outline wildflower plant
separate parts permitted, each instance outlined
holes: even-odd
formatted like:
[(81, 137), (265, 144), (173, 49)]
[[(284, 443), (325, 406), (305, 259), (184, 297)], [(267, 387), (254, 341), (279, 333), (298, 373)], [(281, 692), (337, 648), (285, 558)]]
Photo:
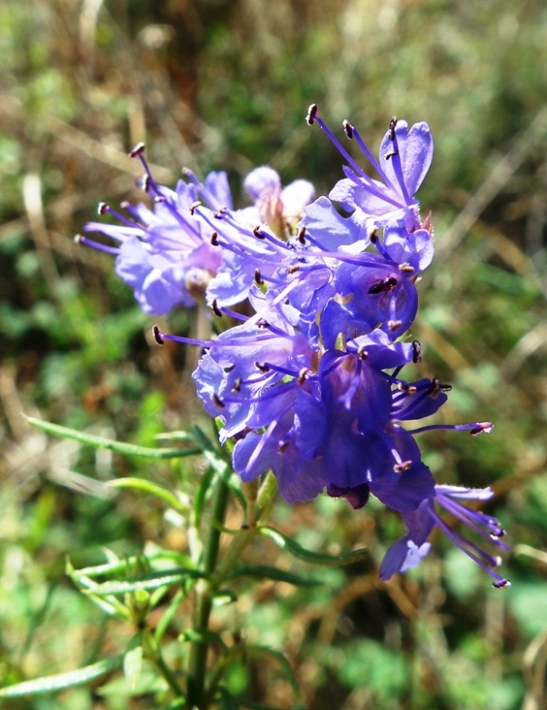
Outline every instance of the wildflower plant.
[[(313, 185), (302, 178), (283, 188), (278, 174), (267, 165), (254, 169), (243, 183), (253, 205), (235, 210), (225, 173), (212, 173), (202, 182), (189, 170), (173, 190), (156, 184), (140, 144), (130, 154), (141, 162), (145, 173), (140, 183), (153, 206), (122, 204), (123, 213), (103, 204), (98, 209), (121, 223), (89, 222), (83, 231), (106, 236), (114, 245), (79, 236), (81, 244), (116, 255), (116, 272), (131, 288), (144, 312), (163, 316), (178, 306), (206, 311), (211, 337), (199, 338), (168, 333), (154, 325), (154, 337), (159, 346), (170, 340), (203, 353), (193, 374), (197, 395), (215, 424), (215, 438), (194, 425), (179, 449), (145, 449), (97, 439), (45, 423), (33, 422), (46, 431), (125, 453), (162, 458), (203, 456), (208, 465), (191, 503), (147, 480), (123, 478), (112, 481), (112, 486), (140, 488), (158, 496), (201, 534), (201, 543), (168, 566), (169, 555), (161, 551), (122, 564), (118, 559), (85, 571), (69, 568), (70, 577), (107, 613), (133, 623), (136, 639), (120, 663), (127, 670), (135, 658), (148, 660), (163, 680), (173, 708), (255, 707), (232, 695), (223, 679), (231, 662), (265, 650), (241, 642), (230, 646), (208, 626), (214, 601), (236, 594), (230, 585), (240, 576), (270, 578), (296, 584), (307, 582), (277, 567), (241, 565), (242, 553), (255, 537), (264, 535), (292, 554), (315, 564), (343, 564), (361, 559), (367, 551), (351, 551), (334, 558), (307, 550), (266, 523), (276, 489), (288, 503), (309, 501), (319, 495), (345, 499), (358, 517), (372, 495), (401, 517), (408, 533), (389, 547), (378, 572), (383, 582), (417, 565), (431, 550), (430, 535), (436, 527), (492, 578), (493, 587), (504, 588), (510, 584), (499, 572), (499, 551), (508, 550), (499, 521), (474, 507), (493, 496), (491, 488), (475, 489), (436, 481), (421, 454), (418, 435), (438, 428), (477, 435), (492, 431), (493, 423), (478, 421), (448, 425), (429, 422), (447, 400), (452, 387), (436, 378), (407, 376), (404, 370), (419, 371), (423, 347), (410, 333), (418, 310), (418, 281), (435, 256), (432, 215), (422, 216), (416, 195), (433, 160), (433, 142), (428, 125), (391, 119), (376, 159), (353, 124), (343, 121), (344, 138), (357, 144), (364, 160), (356, 160), (311, 105), (306, 119), (310, 126), (318, 125), (342, 155), (344, 176), (326, 196), (315, 197)], [(162, 651), (162, 637), (183, 599), (193, 600), (193, 620), (181, 640), (190, 644), (184, 667), (169, 668)], [(108, 672), (117, 662), (112, 660), (54, 679), (33, 681), (35, 691), (46, 681), (62, 688)], [(245, 522), (239, 531), (224, 528), (228, 500), (232, 494), (244, 510)], [(167, 597), (168, 602), (155, 633), (151, 631), (146, 618)], [(222, 648), (214, 665), (206, 663), (209, 646)], [(221, 533), (233, 536), (223, 555), (219, 553)], [(4, 697), (20, 693), (21, 685), (3, 691)], [(211, 490), (209, 518), (201, 516)]]

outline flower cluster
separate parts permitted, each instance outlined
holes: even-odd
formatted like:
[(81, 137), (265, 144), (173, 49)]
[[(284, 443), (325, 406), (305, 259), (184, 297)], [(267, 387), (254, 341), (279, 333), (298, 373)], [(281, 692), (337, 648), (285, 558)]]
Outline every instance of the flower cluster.
[[(355, 141), (375, 174), (372, 178), (339, 142), (312, 104), (307, 117), (309, 125), (318, 124), (342, 154), (344, 175), (328, 195), (313, 202), (313, 186), (301, 179), (282, 189), (278, 174), (269, 167), (256, 168), (243, 183), (254, 205), (242, 210), (234, 210), (224, 173), (212, 174), (202, 184), (191, 174), (172, 191), (155, 184), (139, 146), (133, 152), (147, 170), (143, 185), (155, 203), (154, 209), (126, 206), (129, 218), (102, 207), (122, 221), (122, 227), (91, 223), (85, 229), (101, 232), (119, 242), (118, 248), (99, 246), (117, 254), (117, 272), (135, 291), (136, 298), (146, 312), (165, 313), (178, 303), (189, 307), (201, 295), (216, 316), (228, 316), (240, 323), (207, 342), (155, 332), (158, 343), (170, 339), (201, 346), (205, 351), (193, 376), (207, 413), (221, 421), (220, 440), (234, 439), (233, 468), (248, 483), (270, 470), (275, 474), (281, 494), (289, 502), (308, 501), (323, 491), (333, 497), (345, 497), (355, 509), (364, 506), (371, 494), (401, 515), (409, 533), (388, 550), (379, 573), (384, 580), (417, 564), (430, 548), (427, 539), (435, 526), (491, 575), (497, 588), (509, 584), (496, 570), (500, 560), (445, 523), (439, 512), (442, 508), (503, 550), (502, 531), (498, 521), (457, 501), (487, 500), (492, 490), (438, 485), (421, 457), (415, 435), (436, 428), (469, 431), (473, 436), (492, 430), (491, 422), (419, 426), (407, 424), (434, 415), (447, 399), (450, 386), (428, 377), (409, 381), (400, 375), (405, 365), (421, 363), (421, 346), (406, 336), (418, 308), (417, 276), (430, 265), (434, 253), (431, 216), (422, 219), (416, 195), (434, 156), (429, 126), (391, 119), (376, 160), (355, 127), (344, 121), (346, 139)], [(338, 203), (349, 216), (343, 216), (333, 203)], [(238, 312), (232, 306), (245, 302)]]

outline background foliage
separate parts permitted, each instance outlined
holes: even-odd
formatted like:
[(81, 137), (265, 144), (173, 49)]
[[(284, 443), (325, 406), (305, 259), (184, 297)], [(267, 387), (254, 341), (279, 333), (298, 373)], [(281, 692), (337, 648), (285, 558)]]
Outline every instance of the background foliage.
[[(132, 630), (105, 618), (63, 574), (67, 554), (76, 568), (104, 561), (104, 545), (123, 558), (154, 544), (181, 551), (187, 543), (178, 521), (160, 500), (126, 490), (109, 497), (102, 482), (115, 475), (139, 476), (190, 494), (203, 468), (123, 458), (46, 436), (30, 428), (19, 412), (141, 445), (154, 445), (156, 434), (180, 429), (201, 415), (188, 377), (196, 356), (177, 347), (153, 348), (148, 337), (152, 321), (141, 313), (128, 290), (113, 274), (111, 259), (71, 243), (100, 200), (141, 199), (132, 185), (137, 167), (125, 154), (134, 143), (145, 139), (158, 181), (172, 185), (184, 164), (204, 175), (209, 169), (227, 169), (236, 195), (249, 168), (268, 162), (285, 178), (308, 177), (324, 195), (340, 176), (340, 159), (323, 135), (302, 122), (307, 106), (314, 100), (333, 127), (347, 117), (378, 144), (391, 115), (429, 122), (437, 146), (433, 168), (419, 199), (435, 213), (437, 258), (421, 284), (422, 307), (414, 330), (424, 347), (424, 373), (455, 385), (444, 414), (447, 420), (495, 420), (495, 432), (476, 441), (443, 432), (426, 436), (426, 461), (442, 481), (494, 487), (498, 495), (489, 508), (508, 528), (515, 552), (507, 563), (512, 589), (497, 592), (463, 555), (436, 538), (435, 550), (417, 571), (387, 584), (378, 583), (377, 566), (387, 545), (400, 533), (396, 517), (374, 504), (354, 514), (343, 501), (326, 499), (291, 508), (278, 500), (274, 524), (306, 546), (332, 553), (370, 545), (371, 558), (346, 569), (318, 570), (322, 586), (298, 589), (280, 581), (239, 588), (238, 602), (216, 610), (213, 621), (229, 643), (239, 634), (283, 651), (293, 666), (307, 710), (343, 709), (538, 710), (547, 704), (544, 683), (547, 654), (547, 493), (546, 244), (547, 182), (547, 9), (541, 0), (461, 0), (275, 0), (163, 0), (5, 0), (0, 6), (2, 73), (0, 77), (0, 333), (1, 549), (0, 558), (0, 677), (4, 684), (75, 668), (124, 650)], [(156, 691), (143, 674), (137, 688), (116, 674), (90, 686), (11, 705), (36, 710), (138, 710), (158, 707)], [(296, 702), (286, 675), (274, 658), (251, 658), (234, 665), (228, 681), (235, 694), (245, 689), (257, 701), (291, 709)], [(302, 570), (263, 539), (253, 547), (251, 558)], [(174, 662), (188, 611), (184, 606), (168, 630)], [(186, 313), (176, 312), (167, 326), (175, 333), (189, 327)], [(241, 523), (235, 508), (227, 526)]]

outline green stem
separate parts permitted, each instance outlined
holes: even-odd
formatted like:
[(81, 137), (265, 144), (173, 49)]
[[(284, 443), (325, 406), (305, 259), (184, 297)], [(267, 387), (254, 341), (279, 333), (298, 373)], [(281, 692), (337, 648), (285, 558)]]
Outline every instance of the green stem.
[[(191, 642), (188, 670), (187, 701), (185, 706), (190, 710), (196, 709), (205, 710), (205, 700), (204, 689), (208, 644), (205, 640)], [(194, 602), (194, 619), (193, 628), (198, 631), (207, 629), (212, 605), (213, 589), (210, 581), (205, 579), (196, 583)], [(203, 570), (207, 575), (211, 575), (215, 569), (218, 557), (221, 529), (212, 523), (209, 528), (203, 556)], [(218, 476), (215, 490), (212, 513), (212, 520), (223, 526), (229, 495), (229, 489), (222, 477)]]

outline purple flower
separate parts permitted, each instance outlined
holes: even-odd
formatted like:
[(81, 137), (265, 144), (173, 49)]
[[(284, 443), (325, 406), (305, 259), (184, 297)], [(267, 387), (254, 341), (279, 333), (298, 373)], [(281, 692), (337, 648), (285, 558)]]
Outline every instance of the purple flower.
[(484, 513), (462, 505), (458, 500), (487, 500), (493, 497), (493, 492), (490, 488), (482, 489), (471, 489), (457, 486), (435, 485), (435, 497), (425, 499), (415, 511), (401, 514), (409, 534), (391, 546), (385, 556), (380, 569), (380, 578), (385, 581), (389, 579), (397, 572), (403, 572), (419, 563), (422, 558), (426, 556), (430, 548), (430, 544), (425, 542), (436, 525), (458, 547), (493, 578), (493, 586), (500, 588), (507, 588), (511, 584), (496, 572), (496, 568), (501, 564), (501, 559), (485, 550), (467, 537), (447, 525), (438, 512), (439, 506), (466, 525), (475, 533), (500, 549), (505, 551), (509, 548), (501, 539), (504, 533), (498, 520)]
[(279, 236), (285, 235), (288, 228), (299, 220), (305, 207), (312, 201), (315, 193), (315, 188), (309, 181), (300, 179), (283, 188), (278, 173), (268, 166), (261, 166), (249, 173), (245, 179), (244, 186), (255, 206), (242, 211), (246, 218), (255, 223), (261, 223), (269, 226)]
[[(307, 119), (310, 125), (317, 122), (348, 163), (343, 168), (346, 178), (339, 181), (331, 191), (329, 197), (351, 213), (351, 219), (369, 236), (373, 238), (380, 253), (388, 259), (417, 273), (429, 265), (433, 254), (430, 218), (422, 225), (419, 212), (419, 203), (415, 196), (431, 164), (433, 153), (433, 143), (428, 125), (424, 123), (416, 123), (409, 129), (407, 122), (393, 118), (381, 144), (379, 160), (375, 158), (355, 127), (347, 121), (343, 122), (346, 137), (351, 140), (355, 139), (379, 179), (371, 178), (345, 149), (319, 116), (317, 106), (311, 105)], [(386, 228), (383, 247), (378, 240), (376, 230)]]
[(103, 204), (99, 208), (99, 214), (111, 214), (122, 223), (116, 226), (95, 222), (86, 223), (85, 231), (102, 233), (119, 244), (115, 247), (109, 247), (81, 236), (78, 240), (84, 244), (116, 255), (116, 272), (124, 282), (132, 288), (136, 299), (144, 312), (159, 315), (167, 314), (176, 304), (188, 308), (203, 300), (207, 284), (216, 273), (221, 263), (221, 255), (210, 242), (210, 227), (197, 215), (191, 214), (199, 194), (216, 208), (220, 202), (232, 203), (225, 173), (211, 173), (201, 185), (190, 171), (191, 184), (179, 180), (175, 190), (156, 185), (142, 156), (143, 147), (137, 147), (132, 155), (140, 158), (147, 172), (142, 182), (143, 186), (155, 203), (152, 211), (142, 203), (135, 206), (123, 204), (127, 214), (122, 214)]

